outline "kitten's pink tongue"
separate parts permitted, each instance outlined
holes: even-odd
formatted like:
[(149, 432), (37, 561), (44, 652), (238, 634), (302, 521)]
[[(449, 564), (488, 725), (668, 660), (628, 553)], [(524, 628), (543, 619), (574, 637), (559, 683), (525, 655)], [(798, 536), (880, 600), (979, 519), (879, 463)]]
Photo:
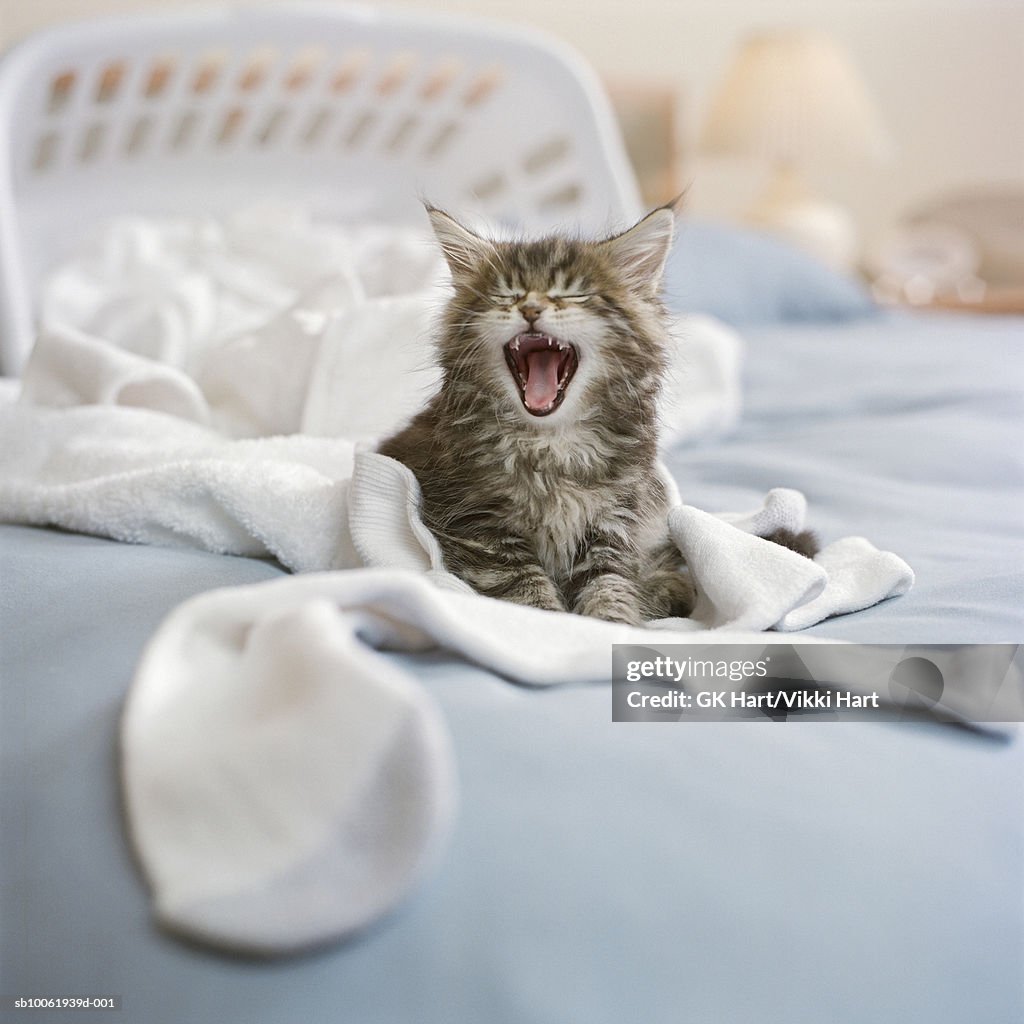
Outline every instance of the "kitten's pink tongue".
[(524, 393), (524, 403), (530, 412), (542, 412), (550, 408), (557, 396), (561, 353), (553, 349), (537, 351), (526, 356), (527, 378)]

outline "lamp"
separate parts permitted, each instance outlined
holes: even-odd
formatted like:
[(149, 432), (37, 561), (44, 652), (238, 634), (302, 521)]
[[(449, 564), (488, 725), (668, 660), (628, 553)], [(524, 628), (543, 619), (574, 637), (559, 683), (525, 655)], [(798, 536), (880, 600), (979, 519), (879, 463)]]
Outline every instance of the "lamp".
[(887, 138), (857, 73), (833, 40), (817, 32), (793, 30), (760, 32), (746, 40), (715, 97), (703, 131), (702, 148), (708, 152), (761, 158), (771, 163), (774, 173), (765, 191), (747, 214), (747, 221), (778, 233), (835, 267), (847, 269), (855, 258), (856, 232), (851, 216), (843, 207), (813, 195), (804, 178), (807, 169), (839, 161), (880, 159), (888, 152)]

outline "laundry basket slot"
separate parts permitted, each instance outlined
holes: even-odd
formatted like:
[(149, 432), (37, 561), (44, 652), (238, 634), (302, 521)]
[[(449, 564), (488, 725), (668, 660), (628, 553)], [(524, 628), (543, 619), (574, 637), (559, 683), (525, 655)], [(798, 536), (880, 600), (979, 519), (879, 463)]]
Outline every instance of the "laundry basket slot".
[(232, 142), (254, 154), (274, 145), (308, 148), (331, 145), (330, 122), (335, 123), (334, 140), (345, 150), (373, 144), (386, 156), (408, 155), (429, 160), (440, 156), (469, 119), (499, 90), (507, 72), (500, 64), (467, 61), (415, 51), (373, 53), (361, 47), (329, 59), (325, 48), (286, 50), (267, 44), (244, 48), (207, 50), (191, 58), (167, 53), (109, 57), (88, 66), (59, 68), (51, 74), (36, 120), (36, 137), (31, 145), (35, 157), (21, 172), (33, 175), (55, 174), (66, 164), (145, 157), (160, 158), (162, 149), (181, 154), (196, 147), (214, 152)]

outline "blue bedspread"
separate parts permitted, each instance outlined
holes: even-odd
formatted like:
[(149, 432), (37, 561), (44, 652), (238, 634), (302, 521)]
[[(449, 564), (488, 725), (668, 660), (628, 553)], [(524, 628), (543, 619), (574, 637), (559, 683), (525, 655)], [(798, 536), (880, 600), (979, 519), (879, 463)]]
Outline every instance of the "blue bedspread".
[(753, 507), (767, 488), (791, 485), (808, 497), (811, 523), (824, 541), (856, 533), (908, 560), (918, 577), (910, 594), (860, 613), (823, 622), (808, 632), (854, 641), (944, 643), (1019, 641), (1024, 633), (1024, 319), (940, 314), (746, 329), (745, 413), (739, 430), (729, 439), (675, 452), (670, 464), (687, 502), (712, 511)]
[[(462, 792), (457, 829), (440, 869), (398, 913), (355, 941), (297, 961), (265, 965), (191, 949), (152, 929), (145, 892), (122, 832), (115, 759), (118, 712), (141, 647), (163, 615), (192, 592), (273, 577), (281, 570), (268, 562), (126, 545), (50, 531), (5, 526), (0, 529), (0, 780), (0, 988), (6, 994), (116, 994), (125, 1010), (89, 1018), (121, 1024), (208, 1021), (491, 1024), (714, 1021), (718, 1024), (1010, 1021), (1024, 1019), (1024, 747), (932, 727), (872, 723), (613, 725), (607, 685), (526, 690), (441, 655), (404, 658), (440, 702), (455, 742)], [(744, 508), (774, 485), (800, 488), (823, 540), (858, 532), (907, 559), (918, 575), (911, 594), (813, 628), (817, 635), (872, 642), (1020, 641), (1024, 632), (1024, 374), (1022, 321), (943, 316), (747, 329), (746, 415), (735, 436), (674, 452), (670, 462), (687, 502), (712, 510)]]

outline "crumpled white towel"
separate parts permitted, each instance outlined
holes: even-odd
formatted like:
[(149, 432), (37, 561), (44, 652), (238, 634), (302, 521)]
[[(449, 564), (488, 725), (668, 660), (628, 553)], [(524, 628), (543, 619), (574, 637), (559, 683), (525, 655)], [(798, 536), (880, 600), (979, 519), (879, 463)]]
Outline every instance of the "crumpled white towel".
[[(861, 609), (906, 592), (913, 584), (913, 572), (903, 560), (889, 552), (880, 552), (864, 538), (848, 538), (830, 544), (812, 561), (764, 538), (780, 528), (798, 531), (805, 527), (806, 500), (800, 492), (779, 487), (770, 491), (759, 509), (745, 513), (716, 516), (682, 503), (669, 513), (669, 532), (685, 558), (699, 594), (691, 619), (667, 619), (651, 625), (678, 631), (801, 629), (834, 615)], [(469, 591), (465, 583), (445, 571), (440, 545), (419, 519), (419, 488), (414, 475), (401, 463), (362, 448), (357, 451), (349, 498), (351, 539), (363, 565), (429, 573), (435, 582), (450, 589)]]
[[(216, 552), (274, 557), (296, 572), (359, 565), (346, 539), (346, 496), (355, 440), (390, 435), (426, 402), (438, 382), (428, 336), (442, 291), (444, 264), (426, 231), (398, 227), (317, 225), (299, 211), (269, 207), (246, 210), (224, 221), (123, 219), (111, 224), (88, 251), (55, 272), (44, 291), (43, 328), (26, 366), (19, 407), (0, 401), (0, 520), (53, 525), (140, 543), (197, 545)], [(681, 320), (662, 412), (665, 444), (728, 428), (738, 416), (741, 345), (735, 333), (706, 317)]]
[(129, 831), (152, 891), (154, 914), (166, 927), (200, 941), (257, 954), (288, 953), (349, 934), (390, 910), (438, 856), (455, 808), (455, 767), (446, 728), (426, 690), (368, 644), (386, 642), (408, 649), (423, 645), (414, 629), (403, 631), (389, 610), (375, 610), (373, 600), (389, 600), (388, 591), (356, 572), (287, 578), (279, 588), (247, 587), (212, 591), (183, 604), (170, 615), (147, 646), (123, 713), (121, 765)]
[[(441, 647), (518, 682), (534, 685), (606, 680), (612, 643), (650, 643), (649, 631), (567, 614), (541, 611), (479, 596), (445, 570), (437, 541), (419, 522), (416, 480), (404, 466), (369, 450), (359, 450), (349, 493), (350, 544), (369, 568), (307, 575), (203, 594), (176, 608), (152, 638), (135, 676), (122, 723), (123, 779), (131, 837), (151, 888), (155, 915), (170, 929), (210, 944), (264, 954), (289, 953), (350, 934), (387, 911), (420, 879), (445, 839), (454, 807), (455, 773), (446, 732), (428, 694), (377, 650), (419, 651)], [(672, 531), (690, 562), (700, 596), (697, 618), (655, 622), (664, 643), (785, 643), (784, 635), (760, 632), (795, 615), (814, 620), (904, 591), (913, 577), (905, 563), (855, 537), (829, 546), (820, 565), (700, 510), (680, 506), (672, 512)], [(769, 532), (781, 523), (800, 528), (805, 501), (797, 492), (776, 490), (760, 510), (734, 520)], [(530, 636), (529, 645), (509, 645), (508, 636)]]
[[(425, 228), (368, 224), (344, 226), (315, 222), (302, 209), (266, 203), (221, 219), (123, 217), (110, 222), (77, 256), (55, 270), (44, 283), (41, 309), (42, 330), (24, 371), (24, 398), (40, 405), (64, 406), (86, 402), (143, 405), (136, 386), (124, 395), (120, 381), (158, 378), (163, 393), (177, 384), (174, 406), (150, 405), (216, 428), (227, 436), (250, 437), (299, 432), (352, 438), (388, 432), (414, 413), (437, 380), (427, 336), (445, 283), (446, 268)], [(389, 403), (375, 401), (372, 379), (365, 378), (366, 349), (373, 349), (377, 381), (390, 380)], [(338, 403), (324, 400), (336, 390)], [(363, 392), (351, 385), (362, 379)]]
[[(167, 926), (207, 942), (267, 953), (292, 951), (349, 933), (388, 910), (420, 876), (446, 831), (455, 797), (450, 748), (430, 698), (375, 650), (444, 647), (510, 678), (537, 685), (607, 677), (610, 643), (649, 641), (650, 632), (491, 600), (472, 593), (444, 568), (436, 542), (418, 519), (416, 481), (404, 467), (353, 443), (412, 413), (435, 379), (421, 361), (420, 331), (430, 299), (424, 291), (381, 295), (397, 267), (418, 267), (407, 245), (339, 248), (336, 238), (242, 221), (222, 235), (216, 226), (179, 225), (169, 233), (139, 224), (101, 245), (97, 263), (71, 266), (59, 284), (27, 371), (22, 402), (0, 404), (0, 519), (64, 527), (137, 542), (192, 545), (235, 554), (271, 555), (305, 576), (201, 595), (174, 611), (151, 641), (137, 672), (122, 724), (123, 776), (132, 839), (153, 889), (155, 912)], [(760, 510), (728, 521), (680, 504), (668, 524), (688, 560), (700, 597), (694, 619), (656, 622), (665, 641), (774, 642), (760, 630), (797, 628), (904, 591), (913, 579), (908, 566), (858, 539), (832, 544), (814, 563), (756, 536), (780, 526), (802, 527), (805, 502), (796, 492), (773, 491)], [(729, 426), (738, 409), (739, 342), (711, 320), (686, 321), (672, 379), (688, 402), (662, 407), (668, 440)], [(311, 280), (290, 266), (310, 247), (341, 274)], [(411, 387), (385, 404), (374, 390), (401, 379)], [(356, 364), (377, 375), (368, 382), (346, 375)], [(531, 645), (509, 645), (508, 635), (530, 635)], [(311, 570), (385, 566), (323, 575)], [(363, 266), (352, 253), (379, 255)]]
[[(520, 682), (538, 685), (606, 677), (611, 643), (644, 641), (651, 633), (567, 614), (545, 612), (480, 597), (445, 570), (437, 542), (419, 519), (417, 481), (403, 465), (351, 442), (303, 437), (230, 441), (207, 429), (149, 410), (92, 406), (43, 411), (13, 404), (0, 411), (0, 518), (51, 523), (158, 543), (174, 542), (251, 554), (272, 553), (292, 567), (382, 565), (386, 568), (300, 575), (264, 585), (209, 592), (177, 608), (154, 636), (136, 674), (122, 725), (122, 767), (130, 832), (152, 890), (155, 916), (169, 928), (210, 944), (266, 954), (291, 952), (348, 934), (384, 914), (420, 879), (444, 840), (454, 803), (454, 771), (445, 732), (427, 694), (374, 649), (420, 650), (437, 644)], [(774, 642), (784, 637), (756, 632), (859, 607), (907, 589), (913, 576), (903, 562), (856, 540), (829, 545), (827, 563), (809, 561), (747, 531), (802, 526), (805, 502), (797, 492), (776, 490), (755, 513), (724, 520), (682, 505), (671, 512), (670, 527), (689, 561), (700, 597), (695, 619), (655, 622), (664, 642)], [(530, 645), (509, 645), (508, 636), (530, 635)]]
[[(0, 520), (58, 526), (132, 542), (199, 547), (223, 553), (273, 557), (297, 572), (379, 566), (427, 572), (450, 587), (465, 586), (445, 571), (438, 545), (418, 518), (418, 486), (412, 473), (399, 463), (345, 440), (302, 436), (232, 440), (177, 418), (141, 409), (95, 406), (51, 410), (18, 404), (0, 406)], [(681, 504), (671, 512), (668, 525), (692, 572), (700, 596), (692, 618), (677, 628), (800, 629), (834, 614), (859, 609), (908, 590), (914, 578), (910, 568), (895, 555), (879, 553), (865, 540), (835, 542), (813, 562), (760, 538), (779, 527), (801, 529), (807, 506), (799, 492), (777, 488), (759, 511), (727, 520)]]
[[(381, 516), (365, 520), (355, 543), (369, 562), (382, 555), (392, 567), (312, 574), (205, 593), (177, 607), (151, 639), (139, 664), (122, 720), (123, 780), (132, 839), (152, 890), (155, 914), (169, 928), (209, 943), (266, 954), (291, 952), (346, 935), (387, 911), (419, 879), (441, 845), (451, 820), (455, 786), (450, 745), (430, 697), (379, 650), (424, 651), (439, 647), (527, 686), (608, 680), (609, 653), (615, 643), (650, 644), (648, 630), (524, 607), (475, 595), (436, 564), (436, 542), (417, 528), (413, 507), (395, 499), (409, 496), (402, 466), (371, 454), (358, 466), (353, 490), (367, 509), (385, 492)], [(766, 605), (771, 587), (762, 587), (745, 611), (733, 600), (731, 629), (707, 628), (691, 620), (664, 620), (659, 643), (788, 643), (786, 636), (736, 626), (741, 620), (778, 619), (780, 604)], [(831, 585), (820, 566), (716, 519), (711, 533), (743, 533), (732, 550), (741, 560), (760, 547), (793, 572), (786, 594), (815, 594), (820, 603)], [(791, 511), (799, 496), (775, 491), (766, 506)], [(528, 645), (509, 645), (508, 636), (530, 636)], [(763, 508), (751, 518), (770, 525)]]
[[(153, 893), (154, 914), (168, 928), (207, 943), (261, 954), (288, 953), (349, 934), (390, 909), (421, 876), (440, 848), (450, 823), (455, 791), (451, 751), (443, 725), (427, 693), (377, 650), (421, 651), (441, 647), (513, 680), (530, 685), (607, 681), (612, 643), (650, 643), (648, 631), (578, 616), (542, 611), (433, 585), (425, 574), (395, 569), (368, 569), (284, 578), (263, 584), (209, 591), (178, 606), (150, 640), (136, 673), (122, 721), (122, 774), (131, 838)], [(659, 636), (660, 643), (722, 640), (716, 630)], [(785, 642), (782, 636), (733, 631), (726, 638), (735, 644)], [(509, 645), (508, 636), (530, 636), (528, 645)]]
[[(426, 226), (343, 225), (315, 222), (299, 208), (266, 205), (248, 208), (222, 220), (121, 218), (110, 223), (84, 251), (51, 274), (43, 288), (41, 332), (24, 371), (24, 400), (55, 407), (95, 402), (160, 408), (237, 438), (300, 433), (353, 439), (381, 437), (394, 432), (426, 402), (440, 380), (429, 338), (449, 284), (448, 270)], [(741, 343), (734, 331), (706, 316), (691, 316), (674, 322), (669, 374), (661, 405), (662, 437), (665, 445), (731, 429), (739, 416)]]
[(351, 441), (303, 436), (229, 440), (211, 430), (163, 413), (125, 407), (83, 406), (53, 410), (11, 403), (0, 407), (0, 521), (50, 525), (134, 543), (194, 547), (221, 553), (276, 558), (285, 566), (299, 572), (360, 565), (348, 539), (347, 494), (355, 450)]

